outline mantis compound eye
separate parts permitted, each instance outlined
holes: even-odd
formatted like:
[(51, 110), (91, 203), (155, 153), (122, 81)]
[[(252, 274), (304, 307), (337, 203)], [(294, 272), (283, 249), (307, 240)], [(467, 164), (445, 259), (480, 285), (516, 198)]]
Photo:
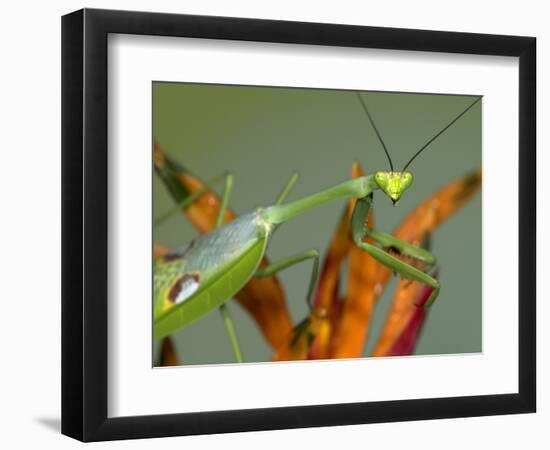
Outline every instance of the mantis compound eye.
[(401, 176), (401, 188), (403, 192), (405, 190), (412, 184), (413, 180), (413, 176), (411, 172), (403, 172)]
[(384, 172), (380, 171), (375, 173), (375, 180), (379, 187), (384, 190), (387, 186), (389, 181), (389, 177), (390, 173), (388, 172)]

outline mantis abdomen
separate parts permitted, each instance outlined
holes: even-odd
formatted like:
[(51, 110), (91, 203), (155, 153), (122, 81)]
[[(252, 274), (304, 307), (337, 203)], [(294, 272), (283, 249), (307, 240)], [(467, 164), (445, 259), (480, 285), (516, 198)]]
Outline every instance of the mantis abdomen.
[(178, 329), (196, 320), (225, 302), (239, 291), (255, 272), (262, 258), (272, 226), (262, 216), (262, 210), (258, 209), (242, 216), (212, 232), (197, 238), (179, 251), (165, 255), (155, 264), (154, 277), (154, 335), (157, 340), (169, 335)]

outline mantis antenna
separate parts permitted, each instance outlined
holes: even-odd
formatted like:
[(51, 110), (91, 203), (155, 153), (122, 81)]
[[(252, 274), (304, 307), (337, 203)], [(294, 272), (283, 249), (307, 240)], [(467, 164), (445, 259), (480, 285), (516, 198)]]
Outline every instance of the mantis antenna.
[(417, 156), (442, 134), (458, 120), (478, 102), (482, 98), (480, 95), (478, 98), (456, 117), (440, 131), (435, 135), (415, 153), (403, 168), (402, 172), (405, 172), (408, 167)]
[(392, 173), (394, 170), (392, 160), (385, 144), (375, 124), (365, 103), (359, 92), (356, 92), (356, 93), (361, 104), (379, 140), (385, 152), (389, 162), (391, 171)]

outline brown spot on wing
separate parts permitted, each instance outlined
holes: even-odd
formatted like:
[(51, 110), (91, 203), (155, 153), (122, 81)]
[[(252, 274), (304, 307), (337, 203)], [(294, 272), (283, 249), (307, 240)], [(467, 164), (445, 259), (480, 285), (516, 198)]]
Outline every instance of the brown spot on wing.
[(172, 303), (176, 303), (178, 297), (186, 285), (190, 282), (198, 284), (199, 282), (199, 274), (195, 272), (193, 273), (185, 273), (179, 278), (177, 280), (170, 289), (168, 293), (168, 300)]

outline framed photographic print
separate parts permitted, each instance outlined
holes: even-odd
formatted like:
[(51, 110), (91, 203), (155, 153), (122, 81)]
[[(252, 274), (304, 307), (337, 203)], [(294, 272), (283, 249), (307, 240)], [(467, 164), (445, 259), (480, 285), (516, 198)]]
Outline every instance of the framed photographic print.
[(535, 38), (525, 37), (86, 9), (62, 17), (63, 189), (62, 433), (89, 441), (535, 412), (535, 265), (536, 261)]

